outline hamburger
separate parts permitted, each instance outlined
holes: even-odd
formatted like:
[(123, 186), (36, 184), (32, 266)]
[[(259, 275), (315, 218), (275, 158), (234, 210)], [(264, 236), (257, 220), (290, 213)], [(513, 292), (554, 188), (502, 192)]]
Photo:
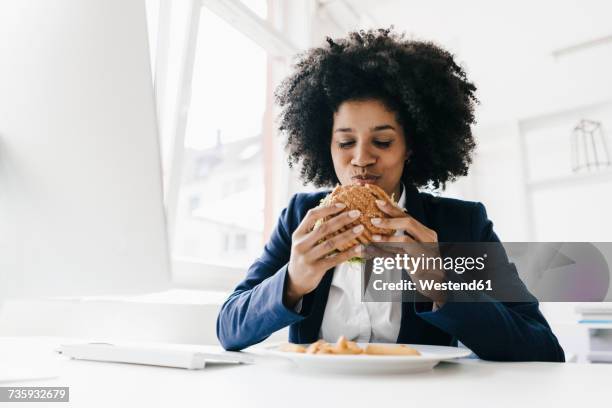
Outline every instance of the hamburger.
[[(342, 252), (358, 244), (367, 244), (372, 242), (372, 235), (376, 234), (386, 236), (390, 236), (396, 233), (394, 229), (383, 228), (375, 226), (370, 222), (371, 218), (389, 218), (389, 216), (378, 208), (375, 200), (382, 200), (392, 205), (397, 207), (397, 203), (381, 188), (373, 184), (367, 184), (363, 185), (348, 185), (344, 186), (340, 185), (336, 186), (333, 191), (322, 200), (320, 205), (323, 206), (333, 205), (337, 203), (343, 203), (347, 206), (341, 213), (347, 212), (355, 209), (360, 211), (360, 217), (319, 241), (323, 242), (328, 239), (350, 229), (359, 224), (364, 225), (364, 230), (360, 236), (349, 242), (341, 248), (336, 248)], [(313, 230), (315, 230), (332, 217), (330, 216), (317, 220)], [(354, 258), (350, 261), (361, 261), (361, 258)]]

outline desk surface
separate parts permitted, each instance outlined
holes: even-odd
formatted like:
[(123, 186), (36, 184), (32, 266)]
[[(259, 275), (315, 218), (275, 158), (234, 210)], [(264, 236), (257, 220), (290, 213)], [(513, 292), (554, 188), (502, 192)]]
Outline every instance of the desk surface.
[[(0, 383), (0, 386), (14, 385), (31, 386), (70, 386), (70, 407), (171, 407), (304, 407), (352, 407), (399, 406), (405, 403), (413, 407), (461, 406), (492, 407), (548, 406), (552, 404), (579, 407), (590, 401), (602, 402), (610, 398), (609, 386), (612, 375), (612, 365), (541, 363), (500, 363), (469, 360), (441, 364), (429, 372), (409, 375), (369, 376), (312, 374), (300, 371), (284, 361), (259, 358), (259, 363), (252, 365), (210, 366), (203, 370), (193, 371), (179, 369), (70, 360), (55, 354), (54, 349), (68, 339), (50, 338), (0, 338), (0, 372), (8, 370), (26, 371), (35, 362), (41, 376), (54, 374), (58, 377), (9, 383)], [(194, 346), (190, 349), (211, 350), (206, 346)]]

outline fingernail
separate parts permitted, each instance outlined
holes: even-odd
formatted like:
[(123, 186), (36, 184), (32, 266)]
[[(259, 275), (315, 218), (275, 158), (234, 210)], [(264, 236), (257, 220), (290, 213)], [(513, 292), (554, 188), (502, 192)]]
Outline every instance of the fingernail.
[(381, 200), (376, 200), (376, 203), (381, 206), (386, 206), (387, 203), (385, 201)]
[(375, 241), (380, 241), (382, 237), (379, 235), (373, 235), (372, 238)]
[(372, 224), (375, 225), (379, 225), (381, 223), (381, 219), (379, 218), (372, 218), (371, 221)]
[(352, 218), (356, 218), (360, 215), (360, 211), (358, 210), (352, 210), (349, 212), (349, 216)]
[(356, 245), (353, 249), (354, 252), (357, 253), (361, 253), (362, 250), (362, 246), (360, 245)]
[(336, 203), (335, 206), (336, 207), (341, 209), (346, 207), (346, 204), (342, 203)]
[(352, 230), (354, 233), (358, 233), (362, 232), (364, 228), (363, 225), (359, 225), (355, 226)]

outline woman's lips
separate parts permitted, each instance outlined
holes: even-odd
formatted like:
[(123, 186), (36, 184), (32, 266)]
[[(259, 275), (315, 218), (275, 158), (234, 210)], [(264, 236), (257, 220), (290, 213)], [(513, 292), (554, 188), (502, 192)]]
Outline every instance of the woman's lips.
[(373, 176), (360, 176), (358, 177), (353, 177), (353, 181), (357, 184), (361, 185), (370, 184), (375, 184), (379, 177)]

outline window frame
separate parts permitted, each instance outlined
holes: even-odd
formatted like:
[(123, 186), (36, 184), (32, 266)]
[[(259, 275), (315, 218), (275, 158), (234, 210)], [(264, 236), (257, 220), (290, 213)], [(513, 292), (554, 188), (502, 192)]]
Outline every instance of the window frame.
[[(187, 24), (183, 28), (184, 42), (178, 67), (178, 88), (174, 94), (168, 91), (169, 49), (172, 0), (160, 0), (158, 18), (154, 86), (159, 125), (162, 141), (162, 161), (164, 165), (164, 196), (166, 211), (168, 242), (171, 259), (172, 281), (173, 286), (194, 288), (199, 287), (210, 289), (228, 290), (245, 275), (245, 268), (237, 268), (232, 266), (215, 264), (196, 259), (178, 258), (172, 256), (174, 244), (177, 210), (184, 159), (184, 145), (187, 120), (189, 109), (200, 19), (203, 8), (216, 14), (232, 26), (264, 49), (268, 54), (268, 88), (271, 88), (270, 77), (271, 65), (280, 63), (285, 69), (290, 57), (296, 54), (299, 50), (288, 38), (287, 34), (276, 29), (272, 23), (274, 11), (282, 13), (280, 1), (268, 0), (269, 16), (267, 20), (262, 19), (239, 0), (189, 0)], [(265, 198), (268, 216), (264, 228), (264, 236), (271, 231), (271, 223), (269, 217), (272, 208), (278, 209), (280, 201), (285, 203), (290, 190), (289, 186), (277, 186), (278, 180), (266, 185), (266, 189), (278, 189), (281, 193), (266, 192)], [(269, 174), (277, 169), (266, 168), (274, 165), (264, 159), (264, 172)], [(268, 106), (266, 122), (272, 120), (272, 107)], [(271, 152), (278, 153), (278, 149), (268, 146)], [(279, 183), (287, 183), (287, 178), (283, 178)], [(271, 202), (275, 197), (277, 202)]]

